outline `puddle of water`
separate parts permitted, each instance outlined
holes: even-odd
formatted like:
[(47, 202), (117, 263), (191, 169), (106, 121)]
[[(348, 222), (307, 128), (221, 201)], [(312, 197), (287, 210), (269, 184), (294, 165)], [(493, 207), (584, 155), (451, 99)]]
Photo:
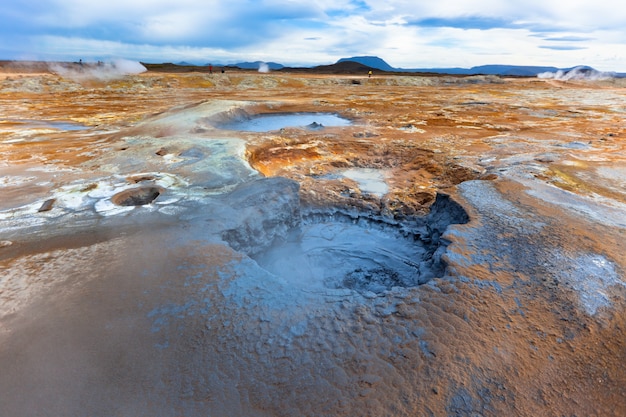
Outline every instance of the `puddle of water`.
[(567, 148), (569, 149), (580, 150), (590, 149), (590, 148), (589, 144), (576, 141), (572, 142), (569, 142), (564, 144), (560, 144), (556, 146)]
[(388, 187), (385, 181), (383, 172), (382, 170), (367, 168), (353, 168), (343, 172), (343, 176), (357, 182), (361, 191), (376, 195), (376, 196), (381, 197), (388, 192)]
[(329, 113), (280, 113), (276, 114), (260, 114), (248, 118), (235, 120), (219, 125), (221, 129), (254, 132), (267, 132), (289, 127), (313, 129), (314, 130), (326, 127), (333, 127), (350, 126), (352, 122), (335, 114)]

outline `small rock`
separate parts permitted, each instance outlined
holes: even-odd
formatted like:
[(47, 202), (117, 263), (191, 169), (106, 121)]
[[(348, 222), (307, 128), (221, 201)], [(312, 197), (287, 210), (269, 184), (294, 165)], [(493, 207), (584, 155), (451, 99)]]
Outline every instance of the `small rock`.
[(320, 130), (324, 128), (324, 125), (315, 121), (306, 126), (309, 130)]
[(38, 210), (38, 212), (43, 212), (50, 211), (52, 208), (56, 200), (56, 199), (53, 198), (51, 199), (46, 200)]

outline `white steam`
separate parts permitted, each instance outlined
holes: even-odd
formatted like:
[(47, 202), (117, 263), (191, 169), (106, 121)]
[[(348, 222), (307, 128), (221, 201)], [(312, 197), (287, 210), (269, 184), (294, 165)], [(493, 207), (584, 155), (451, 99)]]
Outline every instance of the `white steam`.
[(258, 72), (263, 73), (268, 73), (270, 70), (268, 64), (264, 63), (260, 63), (259, 66)]
[(123, 78), (124, 76), (141, 73), (148, 70), (139, 62), (121, 59), (105, 62), (100, 61), (96, 62), (83, 63), (82, 61), (78, 63), (60, 63), (50, 64), (50, 70), (59, 75), (76, 81), (97, 80), (102, 81), (106, 81)]
[(615, 77), (615, 73), (598, 71), (592, 68), (583, 66), (579, 66), (568, 70), (559, 70), (555, 72), (546, 72), (538, 74), (537, 77), (543, 79), (553, 79), (562, 81), (577, 80), (602, 81), (611, 79)]

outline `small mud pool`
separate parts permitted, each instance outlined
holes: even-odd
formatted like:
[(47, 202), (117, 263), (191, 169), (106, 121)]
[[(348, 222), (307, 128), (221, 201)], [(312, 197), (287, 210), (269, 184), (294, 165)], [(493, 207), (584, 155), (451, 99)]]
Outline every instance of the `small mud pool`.
[(326, 127), (349, 126), (352, 122), (333, 113), (304, 113), (290, 113), (260, 114), (238, 118), (219, 124), (219, 128), (227, 130), (232, 130), (254, 132), (267, 132), (289, 127), (316, 130)]
[(353, 168), (343, 172), (343, 176), (351, 179), (357, 182), (361, 191), (379, 196), (380, 197), (388, 192), (388, 187), (385, 181), (384, 175), (381, 170), (368, 168)]
[(449, 242), (439, 237), (451, 223), (466, 223), (469, 219), (462, 207), (445, 196), (439, 196), (428, 216), (412, 219), (405, 223), (397, 224), (363, 216), (357, 218), (337, 213), (316, 213), (303, 216), (300, 226), (291, 230), (286, 237), (253, 257), (260, 266), (298, 286), (338, 289), (349, 289), (364, 293), (382, 293), (395, 287), (414, 287), (425, 283), (433, 278), (444, 276), (445, 264), (441, 258)]

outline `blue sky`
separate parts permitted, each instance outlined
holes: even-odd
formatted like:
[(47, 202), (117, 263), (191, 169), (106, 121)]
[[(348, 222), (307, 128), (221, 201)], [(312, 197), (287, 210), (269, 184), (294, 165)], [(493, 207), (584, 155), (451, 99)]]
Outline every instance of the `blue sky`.
[(521, 2), (510, 0), (387, 0), (309, 0), (305, 1), (285, 0), (114, 0), (98, 1), (76, 0), (15, 0), (0, 6), (0, 59), (77, 60), (103, 60), (121, 58), (150, 62), (232, 63), (244, 61), (273, 61), (288, 65), (306, 66), (332, 63), (342, 57), (374, 55), (384, 58), (391, 66), (404, 68), (459, 67), (493, 64), (572, 66), (589, 65), (601, 70), (626, 72), (626, 7), (616, 0), (525, 0)]

